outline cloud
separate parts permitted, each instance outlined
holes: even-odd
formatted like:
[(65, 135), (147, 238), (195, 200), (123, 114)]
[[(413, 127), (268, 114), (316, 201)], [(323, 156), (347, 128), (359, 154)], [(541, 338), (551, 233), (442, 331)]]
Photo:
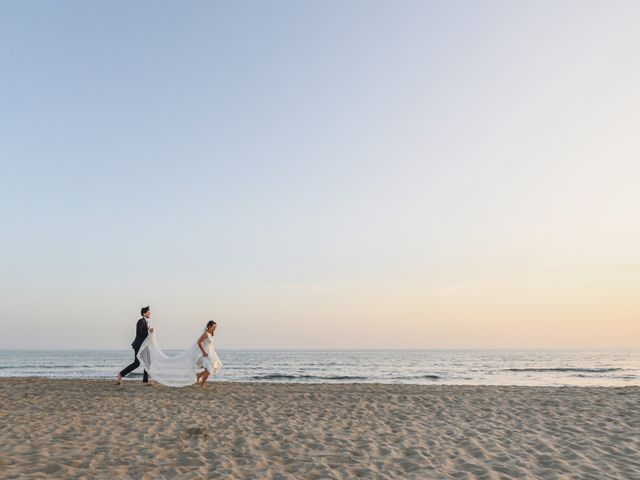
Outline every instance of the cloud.
[(268, 286), (268, 288), (280, 290), (306, 291), (328, 291), (335, 290), (335, 288), (330, 286), (320, 285), (298, 284), (284, 284), (280, 285), (274, 285)]
[(491, 280), (477, 279), (475, 280), (469, 281), (451, 285), (440, 289), (435, 293), (439, 296), (446, 296), (458, 293), (472, 291), (478, 293), (500, 290), (503, 291), (509, 291), (513, 289), (513, 284), (497, 280)]
[(533, 265), (525, 271), (536, 272), (556, 272), (579, 273), (634, 273), (632, 274), (640, 273), (640, 264), (619, 262), (611, 262), (613, 263), (583, 264), (564, 264), (542, 263)]

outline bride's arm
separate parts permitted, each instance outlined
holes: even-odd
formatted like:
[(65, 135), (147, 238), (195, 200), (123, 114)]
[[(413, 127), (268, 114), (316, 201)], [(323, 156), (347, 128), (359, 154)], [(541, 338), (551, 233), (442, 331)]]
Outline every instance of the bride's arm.
[(202, 343), (205, 339), (207, 335), (206, 331), (205, 333), (202, 334), (197, 343), (198, 345), (198, 346), (202, 352), (203, 356), (207, 357), (208, 355), (208, 354), (204, 349), (202, 345)]

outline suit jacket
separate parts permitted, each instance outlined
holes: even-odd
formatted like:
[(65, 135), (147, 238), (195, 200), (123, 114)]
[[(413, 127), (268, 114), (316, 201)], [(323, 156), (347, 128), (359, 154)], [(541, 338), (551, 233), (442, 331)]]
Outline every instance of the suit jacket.
[(143, 317), (138, 320), (136, 326), (136, 337), (132, 343), (132, 347), (136, 350), (138, 350), (148, 335), (148, 327), (146, 319)]

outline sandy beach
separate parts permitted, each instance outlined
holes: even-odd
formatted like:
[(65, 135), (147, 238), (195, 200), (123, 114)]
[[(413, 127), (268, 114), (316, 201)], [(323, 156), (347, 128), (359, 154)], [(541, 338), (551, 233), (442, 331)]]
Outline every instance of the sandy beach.
[(145, 387), (138, 381), (129, 381), (119, 388), (109, 381), (89, 380), (54, 380), (17, 378), (0, 380), (0, 477), (4, 479), (85, 478), (184, 478), (347, 479), (358, 478), (511, 479), (640, 479), (640, 387), (613, 388), (547, 387), (442, 386), (359, 384), (294, 384), (210, 382), (203, 390), (192, 387), (173, 389), (159, 386)]

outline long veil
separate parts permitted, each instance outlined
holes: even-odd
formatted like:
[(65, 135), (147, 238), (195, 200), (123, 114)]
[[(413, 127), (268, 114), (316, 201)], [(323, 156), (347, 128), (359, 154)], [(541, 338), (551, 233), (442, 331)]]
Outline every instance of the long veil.
[(165, 354), (160, 347), (156, 338), (155, 332), (151, 332), (140, 347), (137, 356), (141, 364), (154, 380), (164, 385), (172, 387), (180, 387), (195, 384), (198, 367), (205, 368), (212, 374), (216, 373), (222, 365), (211, 343), (209, 356), (201, 359), (202, 355), (196, 341), (190, 348), (172, 356)]

